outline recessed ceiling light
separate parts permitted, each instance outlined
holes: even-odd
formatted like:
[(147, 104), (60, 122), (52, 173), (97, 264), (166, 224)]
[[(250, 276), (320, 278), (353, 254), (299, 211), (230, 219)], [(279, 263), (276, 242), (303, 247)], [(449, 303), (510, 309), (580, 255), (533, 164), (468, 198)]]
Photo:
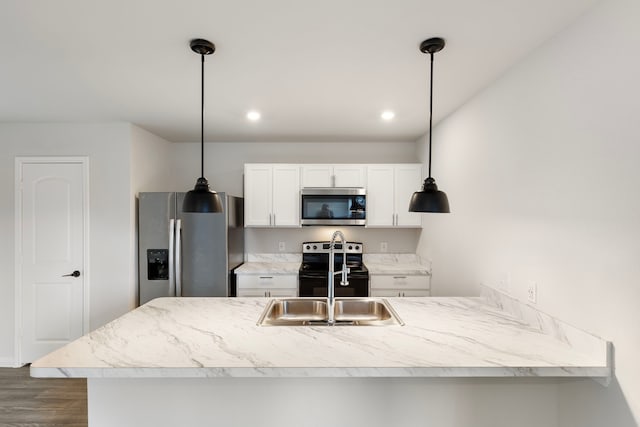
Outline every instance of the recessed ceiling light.
[(386, 121), (390, 121), (391, 120), (395, 117), (395, 113), (394, 112), (389, 110), (386, 110), (381, 113), (381, 118)]
[(256, 122), (254, 121), (256, 121), (260, 120), (261, 116), (261, 113), (257, 111), (251, 110), (253, 111), (249, 111), (246, 116), (248, 120)]

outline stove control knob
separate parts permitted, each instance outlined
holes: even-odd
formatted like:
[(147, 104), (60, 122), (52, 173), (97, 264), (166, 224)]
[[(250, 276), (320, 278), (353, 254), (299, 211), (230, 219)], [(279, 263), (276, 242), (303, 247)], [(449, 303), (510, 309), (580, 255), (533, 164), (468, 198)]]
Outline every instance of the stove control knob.
[(306, 245), (306, 249), (309, 250), (310, 249), (310, 245)]
[(317, 245), (313, 245), (313, 249), (316, 250), (317, 249)]
[(358, 250), (360, 249), (360, 246), (358, 245), (356, 245), (355, 249)]
[(354, 247), (350, 245), (348, 248), (350, 250), (354, 249), (352, 248)]

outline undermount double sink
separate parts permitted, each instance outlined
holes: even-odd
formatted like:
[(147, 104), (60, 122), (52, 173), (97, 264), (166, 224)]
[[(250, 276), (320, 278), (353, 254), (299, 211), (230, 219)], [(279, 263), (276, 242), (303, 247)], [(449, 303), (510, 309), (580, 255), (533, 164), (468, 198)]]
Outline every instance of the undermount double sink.
[[(261, 326), (308, 326), (329, 325), (329, 305), (326, 298), (286, 298), (271, 300), (263, 312), (257, 324)], [(405, 325), (386, 299), (374, 298), (334, 298), (334, 315), (335, 325), (373, 326), (398, 325)]]

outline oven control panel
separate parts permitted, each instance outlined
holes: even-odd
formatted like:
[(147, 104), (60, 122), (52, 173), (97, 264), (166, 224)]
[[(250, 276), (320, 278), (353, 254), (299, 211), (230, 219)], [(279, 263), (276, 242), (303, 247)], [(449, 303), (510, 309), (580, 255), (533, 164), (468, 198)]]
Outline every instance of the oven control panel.
[[(330, 242), (324, 241), (320, 242), (306, 242), (302, 244), (302, 253), (330, 253)], [(342, 243), (335, 243), (335, 248), (334, 248), (336, 252), (343, 252), (343, 245), (346, 246), (346, 252), (348, 253), (359, 254), (363, 253), (363, 246), (361, 242), (348, 242), (344, 244)]]

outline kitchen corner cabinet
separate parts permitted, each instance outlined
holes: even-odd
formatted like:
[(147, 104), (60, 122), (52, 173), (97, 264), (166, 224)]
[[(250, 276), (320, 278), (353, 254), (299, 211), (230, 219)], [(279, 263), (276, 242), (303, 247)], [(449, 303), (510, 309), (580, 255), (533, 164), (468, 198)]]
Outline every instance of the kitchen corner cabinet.
[(297, 275), (292, 274), (290, 275), (239, 275), (237, 278), (237, 297), (297, 297), (298, 281)]
[(245, 227), (300, 227), (300, 222), (299, 206), (300, 202), (300, 165), (286, 164), (245, 164), (244, 178)]
[(365, 187), (365, 175), (366, 169), (365, 165), (359, 164), (306, 164), (302, 166), (302, 183), (301, 187)]
[(399, 274), (395, 275), (371, 275), (370, 280), (370, 293), (371, 297), (413, 297), (430, 296), (430, 276), (426, 275), (412, 275)]
[(422, 228), (422, 219), (420, 214), (408, 211), (409, 202), (413, 192), (419, 190), (422, 183), (422, 164), (381, 164), (367, 166), (367, 227), (379, 227)]

